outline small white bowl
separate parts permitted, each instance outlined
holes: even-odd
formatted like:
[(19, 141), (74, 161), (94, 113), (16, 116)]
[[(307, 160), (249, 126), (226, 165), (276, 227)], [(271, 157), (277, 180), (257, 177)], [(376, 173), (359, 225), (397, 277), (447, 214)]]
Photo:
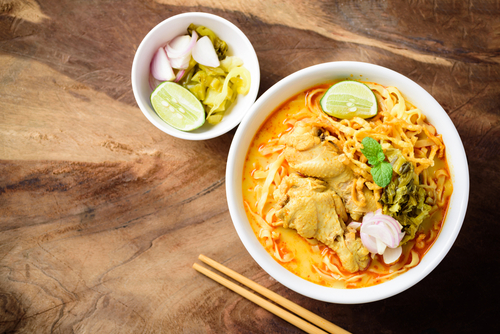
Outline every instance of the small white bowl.
[[(137, 49), (133, 62), (131, 74), (132, 87), (137, 104), (146, 117), (159, 129), (172, 136), (189, 140), (204, 140), (213, 138), (226, 133), (238, 125), (245, 114), (254, 103), (258, 93), (260, 81), (260, 70), (257, 56), (251, 43), (242, 31), (232, 23), (225, 19), (215, 15), (206, 13), (191, 12), (177, 15), (169, 18), (160, 23), (147, 34)], [(216, 125), (211, 125), (206, 122), (201, 128), (188, 132), (180, 131), (170, 126), (159, 117), (151, 106), (150, 99), (151, 89), (149, 83), (150, 62), (157, 49), (177, 36), (187, 33), (187, 27), (192, 23), (205, 26), (213, 31), (228, 44), (228, 56), (239, 56), (244, 62), (243, 66), (251, 72), (251, 86), (249, 92), (245, 95), (239, 95), (237, 99), (226, 112), (221, 122)]]
[[(420, 86), (405, 76), (386, 68), (371, 64), (356, 62), (333, 62), (314, 66), (298, 71), (280, 81), (263, 94), (245, 116), (237, 130), (230, 148), (226, 172), (226, 187), (228, 206), (233, 223), (239, 236), (249, 253), (264, 270), (283, 285), (301, 294), (321, 301), (345, 304), (354, 304), (371, 302), (387, 298), (408, 289), (426, 276), (436, 267), (449, 251), (459, 232), (465, 216), (469, 193), (469, 175), (467, 161), (463, 145), (456, 129), (447, 114), (435, 99)], [(419, 264), (405, 273), (379, 285), (356, 289), (337, 289), (321, 286), (302, 279), (284, 268), (269, 255), (259, 242), (252, 229), (245, 213), (242, 195), (242, 174), (246, 153), (255, 134), (261, 125), (272, 112), (286, 100), (312, 86), (333, 80), (351, 79), (375, 82), (387, 86), (396, 86), (408, 100), (421, 109), (443, 138), (454, 189), (451, 198), (445, 222), (438, 238)]]

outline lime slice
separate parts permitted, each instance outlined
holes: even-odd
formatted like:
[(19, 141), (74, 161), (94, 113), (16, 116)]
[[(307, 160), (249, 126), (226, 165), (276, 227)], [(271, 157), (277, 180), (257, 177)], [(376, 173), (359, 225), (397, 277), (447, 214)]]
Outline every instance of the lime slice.
[(191, 131), (203, 125), (205, 121), (205, 111), (201, 102), (187, 89), (176, 83), (167, 81), (162, 83), (155, 89), (151, 95), (151, 103), (153, 108), (160, 118), (173, 127), (183, 131)]
[(320, 102), (323, 111), (329, 115), (342, 119), (350, 119), (354, 117), (367, 118), (371, 118), (377, 114), (378, 108), (376, 98), (374, 94), (368, 86), (360, 82), (347, 80), (335, 84), (326, 91)]

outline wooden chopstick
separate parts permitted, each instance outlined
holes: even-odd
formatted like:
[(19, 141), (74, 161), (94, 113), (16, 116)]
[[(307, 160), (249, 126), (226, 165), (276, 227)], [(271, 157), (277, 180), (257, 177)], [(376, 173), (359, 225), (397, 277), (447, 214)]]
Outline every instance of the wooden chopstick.
[[(338, 334), (351, 334), (351, 333), (326, 320), (266, 288), (239, 274), (217, 262), (201, 254), (198, 258), (203, 262), (266, 297), (303, 318), (331, 333)], [(325, 333), (325, 332), (303, 320), (260, 297), (237, 285), (209, 270), (194, 263), (193, 268), (243, 296), (269, 311), (309, 333)]]
[(222, 277), (210, 270), (195, 263), (194, 262), (193, 268), (217, 282), (223, 285), (274, 314), (291, 323), (292, 324), (308, 333), (315, 334), (327, 334), (326, 332), (285, 310), (270, 302), (254, 294), (230, 281)]

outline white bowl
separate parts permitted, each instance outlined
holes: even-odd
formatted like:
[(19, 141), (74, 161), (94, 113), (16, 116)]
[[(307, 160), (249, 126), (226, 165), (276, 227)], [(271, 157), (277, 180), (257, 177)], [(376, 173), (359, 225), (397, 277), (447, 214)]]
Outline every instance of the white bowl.
[[(137, 104), (149, 121), (159, 129), (172, 136), (189, 140), (204, 140), (219, 136), (229, 131), (238, 125), (245, 114), (254, 103), (258, 93), (260, 81), (260, 70), (257, 56), (251, 43), (241, 30), (229, 21), (218, 16), (206, 13), (191, 12), (177, 15), (169, 18), (160, 23), (147, 34), (137, 49), (133, 62), (131, 74), (132, 87)], [(244, 63), (244, 67), (250, 71), (251, 77), (251, 86), (249, 92), (245, 95), (239, 95), (237, 99), (226, 112), (221, 122), (216, 125), (211, 125), (206, 122), (201, 128), (188, 132), (181, 131), (172, 127), (162, 120), (155, 112), (150, 103), (150, 95), (152, 91), (149, 84), (149, 75), (151, 59), (158, 48), (177, 36), (187, 33), (187, 27), (192, 23), (205, 26), (215, 32), (229, 46), (227, 55), (240, 57)]]
[[(434, 98), (416, 83), (401, 74), (380, 66), (357, 62), (331, 62), (310, 67), (294, 73), (280, 81), (263, 94), (245, 116), (235, 134), (229, 153), (226, 174), (226, 185), (227, 198), (230, 214), (237, 232), (247, 250), (260, 266), (275, 279), (287, 287), (301, 294), (321, 301), (345, 304), (355, 304), (375, 301), (390, 297), (411, 287), (431, 272), (447, 254), (459, 233), (466, 211), (469, 193), (469, 184), (468, 165), (463, 145), (456, 129), (447, 114)], [(312, 86), (329, 81), (343, 79), (360, 79), (398, 88), (408, 100), (420, 108), (443, 137), (454, 188), (445, 222), (441, 232), (434, 244), (418, 265), (407, 272), (393, 279), (378, 285), (356, 289), (337, 289), (321, 286), (305, 280), (288, 271), (272, 258), (260, 244), (251, 227), (244, 210), (242, 194), (242, 176), (243, 166), (248, 148), (256, 132), (269, 115), (286, 100)]]

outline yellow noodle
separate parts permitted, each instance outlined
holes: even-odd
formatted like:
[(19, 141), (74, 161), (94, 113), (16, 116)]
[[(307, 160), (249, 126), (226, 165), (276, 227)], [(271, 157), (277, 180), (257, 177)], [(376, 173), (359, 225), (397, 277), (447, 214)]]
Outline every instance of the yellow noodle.
[(276, 173), (283, 162), (285, 158), (283, 154), (281, 154), (278, 159), (274, 162), (272, 164), (269, 168), (269, 173), (267, 177), (263, 186), (263, 189), (261, 197), (258, 202), (257, 209), (258, 213), (261, 214), (265, 204), (266, 204), (268, 195), (269, 193), (269, 189), (274, 178), (275, 173)]
[(271, 229), (271, 228), (263, 218), (252, 211), (248, 203), (245, 201), (244, 203), (250, 213), (254, 218), (257, 223), (259, 224), (262, 229)]
[(264, 240), (265, 240), (265, 243), (266, 247), (273, 247), (274, 243), (271, 232), (271, 230), (262, 228), (259, 233), (259, 237)]
[(329, 273), (326, 272), (317, 267), (318, 266), (313, 265), (312, 266), (321, 277), (328, 280), (334, 280), (336, 281), (340, 279), (338, 278), (333, 277), (333, 274)]
[(274, 254), (275, 258), (279, 260), (280, 262), (284, 262), (284, 263), (292, 261), (294, 259), (293, 255), (292, 255), (289, 253), (284, 254), (283, 257), (281, 255), (278, 249), (278, 247), (276, 243), (274, 243)]

